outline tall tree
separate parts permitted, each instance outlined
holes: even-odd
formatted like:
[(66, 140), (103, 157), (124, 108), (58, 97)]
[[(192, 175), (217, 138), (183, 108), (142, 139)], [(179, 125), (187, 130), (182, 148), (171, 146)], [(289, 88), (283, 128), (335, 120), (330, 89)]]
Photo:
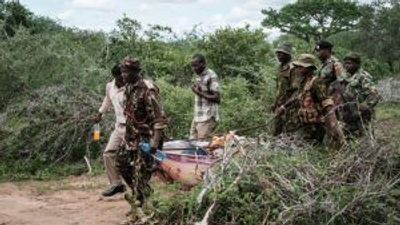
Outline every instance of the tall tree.
[(131, 41), (135, 41), (139, 36), (142, 29), (142, 26), (140, 22), (134, 19), (130, 18), (125, 14), (124, 14), (122, 18), (117, 20), (117, 24), (118, 30), (119, 35), (121, 36), (123, 40)]
[(262, 10), (262, 13), (266, 16), (262, 22), (262, 26), (269, 28), (279, 28), (281, 32), (294, 35), (308, 42), (315, 41), (325, 38), (337, 33), (353, 29), (359, 20), (361, 13), (360, 6), (355, 1), (343, 0), (299, 0), (295, 3), (286, 5), (278, 11), (271, 8)]
[(366, 10), (362, 20), (361, 20), (359, 28), (359, 36), (358, 43), (368, 43), (368, 48), (365, 48), (365, 44), (358, 44), (358, 49), (371, 57), (378, 58), (388, 64), (393, 72), (400, 72), (395, 70), (395, 63), (400, 68), (400, 47), (399, 43), (400, 37), (400, 2), (397, 0), (377, 0), (371, 4), (371, 6)]

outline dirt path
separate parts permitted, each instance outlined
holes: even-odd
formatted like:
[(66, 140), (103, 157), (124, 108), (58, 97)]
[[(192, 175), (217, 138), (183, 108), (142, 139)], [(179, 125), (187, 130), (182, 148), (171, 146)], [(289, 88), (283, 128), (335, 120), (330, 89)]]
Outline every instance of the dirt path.
[(125, 218), (124, 214), (129, 208), (122, 195), (106, 199), (102, 198), (99, 193), (104, 189), (107, 182), (105, 177), (95, 177), (82, 176), (78, 177), (73, 177), (58, 181), (48, 181), (46, 182), (32, 181), (13, 183), (0, 183), (0, 225), (64, 225), (107, 225), (120, 224)]

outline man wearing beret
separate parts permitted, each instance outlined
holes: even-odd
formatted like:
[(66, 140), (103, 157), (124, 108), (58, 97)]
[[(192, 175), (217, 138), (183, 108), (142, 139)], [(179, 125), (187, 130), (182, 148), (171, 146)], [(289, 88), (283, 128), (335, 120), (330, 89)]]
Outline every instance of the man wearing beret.
[[(316, 44), (315, 49), (317, 56), (320, 60), (322, 62), (322, 66), (318, 70), (317, 74), (327, 86), (325, 87), (330, 88), (330, 84), (335, 81), (338, 77), (342, 76), (345, 72), (343, 67), (339, 60), (333, 56), (332, 57), (332, 52), (333, 44), (327, 41), (323, 40), (321, 40)], [(327, 92), (329, 91), (328, 89)]]
[(341, 118), (345, 123), (345, 131), (351, 134), (362, 134), (364, 129), (374, 116), (374, 108), (380, 100), (381, 98), (372, 80), (372, 76), (366, 71), (361, 68), (361, 57), (356, 53), (350, 53), (344, 57), (344, 67), (347, 73), (337, 81), (342, 85), (341, 103), (345, 105), (341, 109), (339, 114)]
[(167, 120), (160, 102), (159, 89), (151, 81), (144, 79), (142, 74), (139, 60), (131, 57), (126, 57), (123, 61), (121, 67), (122, 76), (126, 84), (125, 89), (125, 99), (126, 133), (125, 137), (126, 147), (119, 150), (117, 163), (122, 176), (127, 184), (132, 190), (132, 196), (126, 197), (132, 207), (131, 220), (135, 221), (144, 215), (142, 207), (152, 190), (149, 183), (154, 167), (154, 157), (139, 150), (139, 144), (145, 142), (150, 144), (150, 154), (155, 154), (157, 149), (161, 149), (162, 143), (162, 134), (167, 125)]

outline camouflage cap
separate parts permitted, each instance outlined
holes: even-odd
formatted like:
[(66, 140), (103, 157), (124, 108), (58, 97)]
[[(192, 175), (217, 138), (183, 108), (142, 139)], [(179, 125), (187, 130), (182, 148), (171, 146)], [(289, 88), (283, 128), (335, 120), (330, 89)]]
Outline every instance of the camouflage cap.
[(121, 64), (121, 69), (134, 70), (139, 70), (141, 69), (140, 62), (138, 59), (130, 56), (128, 56), (124, 58)]
[(279, 48), (275, 49), (275, 53), (281, 52), (289, 55), (292, 55), (292, 45), (288, 43), (284, 43), (286, 44), (283, 44), (277, 47)]
[(302, 54), (298, 57), (299, 58), (292, 63), (296, 66), (305, 67), (313, 67), (313, 69), (317, 69), (316, 59), (314, 55), (308, 54)]
[(315, 48), (316, 51), (318, 51), (322, 49), (332, 49), (334, 45), (331, 43), (327, 41), (323, 40), (322, 40), (318, 42), (317, 41)]
[(361, 57), (358, 53), (352, 52), (348, 54), (344, 57), (344, 60), (350, 60), (359, 64), (361, 63)]

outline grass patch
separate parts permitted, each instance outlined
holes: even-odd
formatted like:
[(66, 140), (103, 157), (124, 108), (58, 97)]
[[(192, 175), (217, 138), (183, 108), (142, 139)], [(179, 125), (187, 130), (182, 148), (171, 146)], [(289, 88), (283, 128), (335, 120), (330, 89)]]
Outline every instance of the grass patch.
[(400, 123), (400, 103), (382, 103), (384, 104), (379, 104), (376, 109), (376, 116), (378, 121), (390, 119), (397, 121), (397, 123)]
[[(85, 174), (89, 171), (84, 161), (82, 161), (71, 164), (42, 165), (39, 169), (36, 165), (32, 165), (32, 162), (18, 162), (11, 164), (0, 164), (0, 182), (11, 181), (36, 180), (59, 180), (68, 176), (75, 175), (80, 175)], [(104, 167), (101, 161), (97, 160), (94, 160), (91, 165), (92, 167), (92, 175), (99, 175), (104, 173)]]

